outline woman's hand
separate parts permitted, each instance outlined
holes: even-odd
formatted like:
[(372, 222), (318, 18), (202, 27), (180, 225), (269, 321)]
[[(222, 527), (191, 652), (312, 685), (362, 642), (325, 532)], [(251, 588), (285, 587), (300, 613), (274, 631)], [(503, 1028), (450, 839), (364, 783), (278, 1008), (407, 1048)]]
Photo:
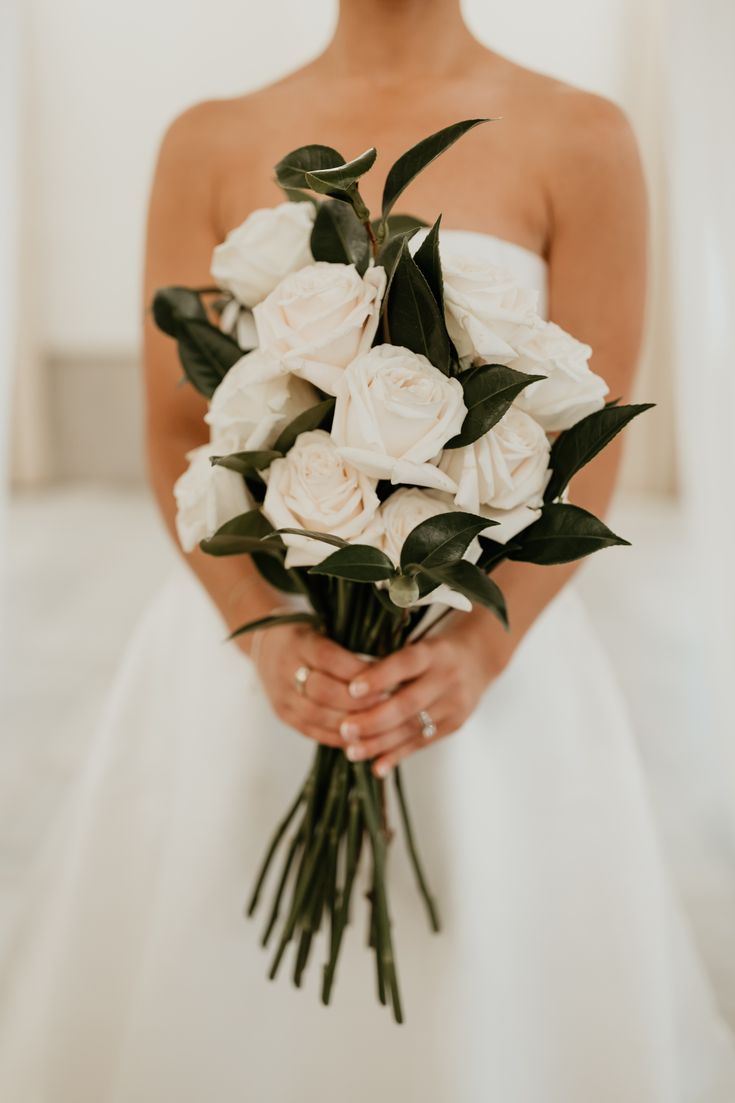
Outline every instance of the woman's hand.
[[(348, 695), (361, 703), (360, 711), (352, 711), (342, 720), (340, 731), (347, 744), (347, 756), (352, 762), (373, 759), (373, 772), (381, 778), (402, 759), (459, 729), (473, 712), (486, 688), (507, 664), (513, 650), (499, 625), (489, 626), (484, 615), (479, 624), (467, 614), (437, 635), (406, 646), (394, 654), (374, 664), (365, 666), (348, 684)], [(418, 714), (427, 712), (437, 731), (429, 738), (422, 736), (422, 722)], [(377, 696), (386, 693), (390, 695), (376, 701)]]
[[(327, 745), (345, 747), (345, 741), (340, 729), (346, 715), (365, 709), (366, 705), (377, 703), (382, 696), (378, 691), (357, 699), (349, 693), (348, 687), (351, 681), (361, 678), (368, 664), (337, 644), (304, 625), (297, 624), (274, 627), (262, 631), (262, 636), (250, 654), (272, 707), (280, 719), (309, 738)], [(295, 679), (296, 672), (302, 666), (309, 671), (301, 692)]]

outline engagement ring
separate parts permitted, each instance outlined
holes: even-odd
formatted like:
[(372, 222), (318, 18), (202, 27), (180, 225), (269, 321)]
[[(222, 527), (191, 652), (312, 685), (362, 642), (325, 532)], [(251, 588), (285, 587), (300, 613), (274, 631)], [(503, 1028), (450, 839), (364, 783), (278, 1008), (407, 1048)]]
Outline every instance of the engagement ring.
[(309, 667), (305, 666), (299, 666), (294, 674), (294, 681), (297, 692), (303, 695), (305, 692), (306, 683), (311, 672)]
[(430, 714), (426, 710), (421, 710), (418, 714), (418, 719), (421, 725), (421, 734), (424, 739), (432, 739), (437, 733), (437, 727)]

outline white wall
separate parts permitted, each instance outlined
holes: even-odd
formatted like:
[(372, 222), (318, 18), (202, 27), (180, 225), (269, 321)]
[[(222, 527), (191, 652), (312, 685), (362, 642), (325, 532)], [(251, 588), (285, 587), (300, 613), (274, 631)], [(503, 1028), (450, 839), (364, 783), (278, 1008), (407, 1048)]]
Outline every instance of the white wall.
[(44, 251), (43, 291), (45, 340), (55, 352), (129, 348), (136, 339), (144, 209), (152, 162), (162, 130), (173, 115), (192, 102), (205, 97), (231, 95), (271, 79), (318, 47), (328, 30), (329, 5), (245, 0), (130, 0), (113, 4), (90, 0), (31, 0), (32, 18), (31, 67), (37, 98), (36, 170), (43, 182), (38, 214)]
[[(100, 4), (98, 0), (32, 0), (32, 67), (37, 98), (36, 169), (42, 179), (38, 216), (44, 257), (41, 285), (45, 308), (42, 316), (45, 342), (53, 351), (65, 353), (101, 349), (127, 349), (136, 340), (143, 220), (147, 189), (156, 146), (167, 120), (189, 103), (210, 96), (230, 95), (256, 87), (307, 60), (323, 47), (331, 33), (337, 5), (329, 0), (129, 0), (116, 4)], [(623, 95), (620, 0), (514, 0), (513, 4), (472, 0), (466, 4), (467, 19), (478, 37), (523, 62), (618, 98)]]
[(21, 87), (21, 41), (20, 8), (18, 0), (5, 0), (0, 10), (0, 163), (3, 167), (0, 177), (0, 559), (5, 554), (5, 528), (7, 472), (9, 464), (10, 395), (17, 350), (17, 334), (16, 320), (20, 241), (18, 232)]

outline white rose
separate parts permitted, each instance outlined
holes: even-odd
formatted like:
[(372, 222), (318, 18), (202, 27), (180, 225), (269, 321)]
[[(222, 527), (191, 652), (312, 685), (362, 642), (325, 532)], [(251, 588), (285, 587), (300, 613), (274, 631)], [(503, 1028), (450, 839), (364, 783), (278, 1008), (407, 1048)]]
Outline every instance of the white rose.
[[(267, 488), (262, 510), (275, 528), (289, 527), (302, 528), (331, 534), (352, 542), (359, 542), (367, 526), (374, 516), (379, 505), (374, 482), (348, 464), (338, 452), (329, 434), (322, 429), (301, 433), (286, 456), (273, 462), (267, 472)], [(332, 546), (317, 540), (296, 535), (284, 535), (283, 539), (288, 546), (286, 566), (312, 565), (321, 561), (336, 549)]]
[(257, 450), (270, 448), (282, 427), (299, 414), (319, 401), (318, 393), (306, 382), (296, 377), (283, 374), (280, 363), (269, 354), (257, 349), (245, 355), (232, 366), (212, 395), (205, 421), (211, 426), (212, 439), (221, 451)]
[(215, 248), (212, 259), (211, 274), (218, 286), (231, 292), (241, 304), (250, 307), (263, 300), (286, 275), (311, 263), (313, 259), (310, 247), (310, 237), (316, 212), (310, 202), (285, 202), (272, 208), (264, 208), (253, 211), (241, 225), (228, 233), (224, 242)]
[(253, 508), (253, 504), (242, 476), (234, 471), (210, 463), (209, 457), (216, 451), (210, 443), (187, 452), (188, 468), (176, 481), (173, 490), (177, 506), (176, 527), (180, 543), (185, 552), (190, 552), (201, 540), (210, 536), (222, 525), (236, 516)]
[(461, 359), (465, 361), (508, 364), (515, 357), (516, 344), (528, 338), (541, 321), (537, 313), (539, 292), (520, 287), (510, 272), (489, 263), (442, 248), (441, 253), (446, 321), (449, 334)]
[(398, 483), (410, 483), (454, 492), (455, 483), (431, 461), (437, 458), (447, 440), (458, 433), (466, 414), (462, 387), (457, 379), (447, 377), (426, 358), (403, 347), (380, 344), (352, 362), (344, 373), (335, 408), (332, 435), (343, 456), (366, 474)]
[(592, 353), (591, 347), (577, 340), (553, 322), (546, 322), (517, 347), (518, 357), (511, 362), (512, 368), (531, 374), (545, 374), (547, 378), (531, 384), (517, 397), (516, 404), (536, 419), (547, 432), (567, 429), (588, 414), (602, 408), (609, 388), (603, 379), (590, 370), (588, 361)]
[[(431, 491), (413, 487), (399, 488), (384, 501), (364, 537), (364, 542), (372, 544), (387, 554), (396, 566), (400, 565), (401, 552), (407, 536), (420, 523), (439, 514), (457, 511), (451, 500)], [(468, 612), (472, 606), (468, 599), (442, 583), (429, 594), (417, 600), (415, 605), (444, 604)], [(479, 541), (473, 540), (464, 557), (475, 562), (480, 552)], [(489, 529), (487, 534), (492, 535), (495, 529)]]
[(222, 332), (234, 337), (240, 347), (245, 350), (252, 350), (257, 346), (258, 342), (252, 311), (243, 307), (236, 299), (232, 298), (227, 302), (222, 310), (219, 321), (219, 327)]
[(377, 266), (369, 267), (362, 278), (353, 265), (324, 262), (316, 262), (286, 277), (253, 311), (260, 345), (282, 360), (284, 368), (308, 380), (327, 393), (336, 395), (343, 372), (349, 363), (370, 347), (378, 325), (381, 302), (386, 280), (384, 268)]
[[(509, 511), (524, 507), (537, 508), (542, 504), (544, 491), (550, 477), (549, 464), (550, 442), (540, 425), (527, 414), (512, 406), (498, 423), (476, 442), (463, 448), (445, 450), (439, 462), (456, 484), (455, 504), (461, 508), (498, 519), (497, 515), (482, 507), (491, 507), (495, 511)], [(524, 515), (528, 518), (526, 523), (535, 518), (520, 512), (513, 517), (520, 529)], [(496, 541), (501, 533), (494, 527), (489, 534)], [(509, 531), (510, 525), (505, 528), (508, 535), (514, 534)]]

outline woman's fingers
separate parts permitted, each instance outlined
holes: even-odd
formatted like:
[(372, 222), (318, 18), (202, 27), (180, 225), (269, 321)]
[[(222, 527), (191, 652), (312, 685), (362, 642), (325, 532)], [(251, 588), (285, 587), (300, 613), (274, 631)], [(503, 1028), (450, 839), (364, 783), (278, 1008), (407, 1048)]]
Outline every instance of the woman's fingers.
[(373, 694), (366, 700), (358, 701), (349, 694), (347, 683), (337, 679), (316, 669), (311, 669), (304, 685), (304, 695), (315, 703), (334, 709), (343, 711), (342, 713), (362, 710), (375, 704), (382, 698), (382, 694)]
[[(436, 737), (425, 738), (422, 729), (424, 724), (416, 712), (397, 727), (389, 731), (385, 731), (378, 735), (350, 741), (347, 746), (347, 755), (351, 762), (361, 762), (365, 759), (377, 758), (407, 741), (414, 741), (418, 738), (419, 742), (427, 743)], [(443, 699), (436, 699), (430, 708), (425, 705), (424, 709), (428, 714), (437, 730), (445, 727), (445, 723), (449, 718), (449, 710)]]
[(372, 772), (379, 777), (383, 777), (402, 760), (425, 747), (430, 746), (439, 739), (448, 734), (453, 729), (441, 723), (437, 723), (437, 733), (427, 740), (422, 736), (413, 736), (405, 740), (382, 755), (376, 758), (372, 765)]
[(280, 711), (280, 715), (288, 724), (307, 735), (333, 746), (344, 746), (344, 742), (339, 733), (340, 724), (344, 716), (343, 712), (316, 704), (305, 696), (295, 692), (287, 697)]
[(313, 631), (307, 631), (300, 637), (299, 656), (303, 664), (312, 670), (319, 670), (347, 683), (359, 677), (368, 664), (346, 649)]
[(427, 710), (444, 693), (444, 687), (437, 683), (436, 678), (427, 673), (406, 685), (395, 693), (366, 711), (354, 713), (344, 719), (340, 726), (340, 733), (347, 740), (361, 739), (398, 729), (411, 718), (415, 718), (420, 710)]
[(418, 677), (427, 671), (431, 663), (432, 657), (431, 648), (424, 642), (407, 645), (391, 656), (371, 664), (363, 664), (363, 668), (351, 677), (349, 691), (352, 697), (363, 700), (375, 692), (389, 691), (401, 683)]

